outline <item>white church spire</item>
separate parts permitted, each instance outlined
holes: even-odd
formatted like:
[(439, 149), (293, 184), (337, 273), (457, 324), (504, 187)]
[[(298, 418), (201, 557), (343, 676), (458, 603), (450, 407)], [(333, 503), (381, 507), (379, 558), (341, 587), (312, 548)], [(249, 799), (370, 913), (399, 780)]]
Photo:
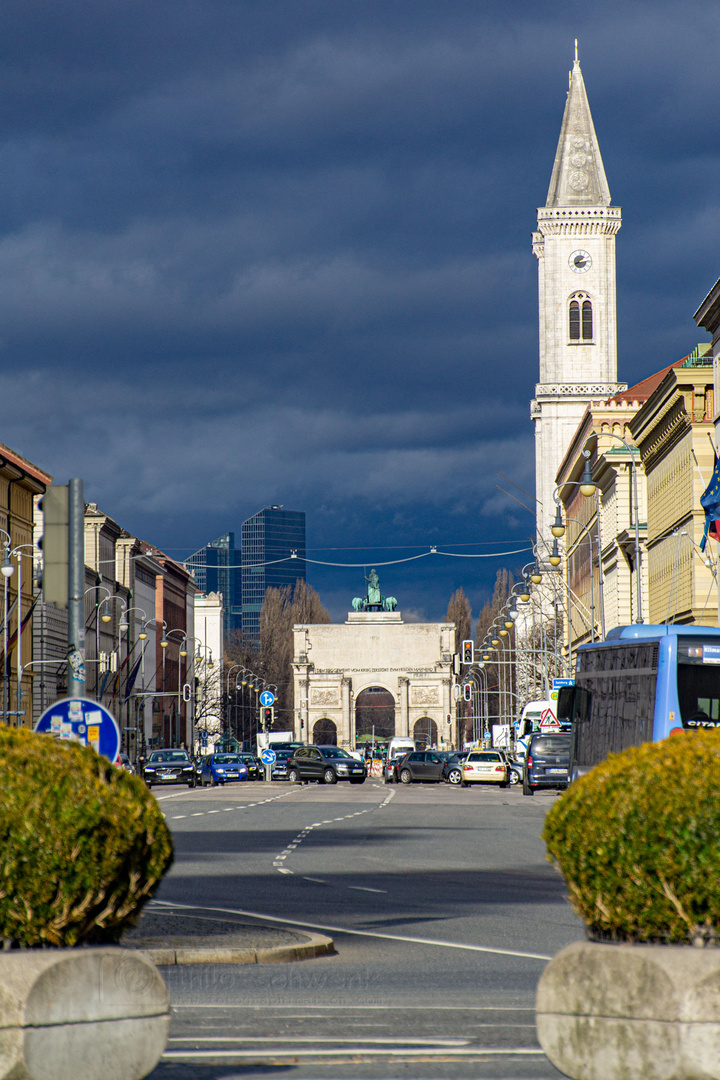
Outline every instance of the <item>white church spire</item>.
[(537, 230), (533, 235), (533, 251), (538, 261), (539, 305), (539, 380), (531, 410), (536, 436), (536, 497), (542, 505), (538, 517), (538, 532), (546, 537), (554, 515), (553, 495), (558, 468), (589, 402), (610, 397), (626, 386), (617, 382), (615, 237), (622, 223), (620, 207), (613, 207), (575, 43), (575, 56), (547, 200), (537, 211)]
[(571, 73), (566, 105), (551, 179), (546, 202), (547, 207), (610, 206), (611, 198), (588, 101), (584, 82), (577, 55), (577, 40), (575, 46), (575, 61)]

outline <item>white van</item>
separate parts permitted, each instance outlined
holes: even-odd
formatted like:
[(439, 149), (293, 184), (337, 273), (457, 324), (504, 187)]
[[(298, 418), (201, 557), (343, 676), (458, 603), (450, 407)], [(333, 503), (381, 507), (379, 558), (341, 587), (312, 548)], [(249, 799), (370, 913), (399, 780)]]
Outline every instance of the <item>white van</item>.
[(397, 736), (390, 739), (387, 750), (387, 760), (397, 757), (401, 757), (408, 753), (415, 751), (416, 747), (415, 740), (409, 737), (401, 737)]

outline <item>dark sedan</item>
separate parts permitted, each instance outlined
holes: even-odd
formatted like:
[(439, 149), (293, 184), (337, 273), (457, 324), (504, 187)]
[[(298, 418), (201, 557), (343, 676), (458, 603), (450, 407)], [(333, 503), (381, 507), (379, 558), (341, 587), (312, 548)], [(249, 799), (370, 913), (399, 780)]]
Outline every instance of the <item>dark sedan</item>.
[(143, 777), (149, 788), (154, 784), (185, 784), (189, 787), (195, 786), (195, 768), (188, 754), (185, 750), (169, 748), (152, 751), (144, 766)]
[(243, 752), (238, 755), (247, 768), (249, 780), (264, 780), (264, 770), (261, 764), (253, 754)]
[(409, 784), (413, 782), (440, 782), (443, 778), (443, 770), (446, 763), (443, 756), (435, 751), (415, 751), (402, 758), (397, 767), (397, 775), (400, 782), (404, 784)]
[(354, 784), (364, 784), (366, 773), (364, 763), (360, 761), (341, 748), (331, 745), (311, 745), (296, 749), (287, 766), (287, 775), (290, 782), (315, 781), (327, 784), (333, 784), (340, 780), (346, 780)]

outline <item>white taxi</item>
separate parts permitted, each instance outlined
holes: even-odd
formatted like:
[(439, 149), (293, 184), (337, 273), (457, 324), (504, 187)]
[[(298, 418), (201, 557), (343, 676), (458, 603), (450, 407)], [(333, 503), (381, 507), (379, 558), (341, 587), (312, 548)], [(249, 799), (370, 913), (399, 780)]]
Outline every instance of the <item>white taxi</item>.
[(507, 762), (497, 750), (475, 750), (470, 752), (462, 765), (462, 786), (477, 782), (496, 783), (501, 787), (507, 786), (509, 778), (509, 767)]

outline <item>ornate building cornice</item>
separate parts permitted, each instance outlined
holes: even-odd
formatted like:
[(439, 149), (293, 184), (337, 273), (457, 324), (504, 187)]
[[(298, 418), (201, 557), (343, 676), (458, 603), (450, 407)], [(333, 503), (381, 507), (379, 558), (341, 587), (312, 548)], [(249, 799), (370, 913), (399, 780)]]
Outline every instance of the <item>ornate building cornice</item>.
[(600, 398), (604, 400), (628, 389), (628, 383), (561, 383), (557, 384), (536, 384), (535, 399), (566, 397), (595, 399)]

